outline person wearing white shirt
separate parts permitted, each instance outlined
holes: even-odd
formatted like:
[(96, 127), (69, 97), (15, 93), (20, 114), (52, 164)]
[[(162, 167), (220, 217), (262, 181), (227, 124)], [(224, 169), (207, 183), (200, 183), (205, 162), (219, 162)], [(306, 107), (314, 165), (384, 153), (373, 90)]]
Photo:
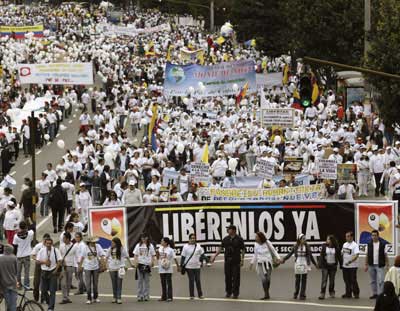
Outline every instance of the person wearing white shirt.
[(63, 299), (60, 304), (64, 304), (71, 303), (71, 301), (69, 298), (69, 294), (72, 283), (72, 277), (75, 270), (74, 263), (75, 258), (78, 247), (71, 242), (72, 238), (70, 232), (65, 232), (63, 235), (63, 243), (60, 247), (60, 252), (62, 256), (63, 275), (62, 280), (62, 287)]
[(343, 158), (339, 153), (339, 149), (337, 148), (333, 148), (333, 152), (335, 152), (329, 156), (328, 159), (328, 160), (332, 160), (336, 161), (337, 164), (342, 164), (343, 162)]
[(80, 191), (75, 196), (75, 200), (76, 208), (81, 217), (81, 223), (86, 224), (88, 217), (88, 209), (93, 205), (92, 203), (92, 199), (90, 194), (86, 188), (86, 184), (82, 183), (80, 185)]
[(42, 294), (48, 302), (48, 310), (54, 310), (55, 302), (55, 296), (57, 288), (57, 284), (58, 276), (56, 272), (62, 261), (62, 257), (60, 251), (53, 246), (53, 241), (50, 237), (44, 241), (44, 247), (38, 252), (36, 260), (41, 266), (41, 286)]
[(12, 200), (10, 200), (7, 204), (7, 210), (5, 214), (3, 225), (4, 231), (5, 229), (5, 234), (8, 244), (12, 245), (19, 224), (22, 219), (22, 215), (19, 209), (16, 208), (16, 203)]
[(126, 260), (130, 261), (129, 260), (129, 255), (123, 247), (120, 238), (114, 237), (111, 242), (111, 247), (107, 251), (106, 257), (108, 269), (110, 274), (113, 292), (113, 303), (121, 304), (122, 286), (122, 279), (119, 274), (120, 269), (123, 269), (124, 272), (126, 268)]
[(384, 195), (384, 186), (381, 182), (382, 176), (384, 172), (385, 168), (385, 164), (384, 151), (383, 149), (380, 149), (378, 154), (375, 152), (378, 150), (374, 150), (374, 154), (375, 155), (371, 156), (370, 163), (370, 167), (371, 171), (374, 175), (376, 187), (375, 190), (375, 196), (378, 198), (379, 194)]
[[(33, 282), (33, 294), (34, 300), (38, 302), (39, 300), (40, 285), (41, 275), (41, 267), (40, 263), (36, 261), (37, 255), (41, 249), (45, 247), (44, 243), (46, 239), (50, 238), (50, 236), (47, 232), (43, 237), (42, 241), (37, 244), (36, 244), (31, 253), (32, 259), (35, 263), (34, 275)], [(41, 303), (45, 301), (45, 297), (43, 291), (40, 299)]]
[(384, 282), (385, 276), (385, 266), (389, 269), (389, 260), (386, 249), (386, 244), (387, 244), (384, 240), (379, 238), (379, 231), (374, 229), (371, 233), (371, 240), (367, 246), (367, 255), (365, 259), (365, 271), (369, 272), (371, 283), (372, 295), (369, 299), (376, 299), (379, 295), (383, 293)]
[(180, 267), (178, 262), (176, 258), (175, 251), (171, 246), (171, 241), (168, 237), (164, 237), (161, 241), (161, 245), (157, 251), (158, 265), (159, 272), (161, 281), (162, 293), (160, 301), (167, 301), (169, 302), (173, 300), (172, 276), (173, 270), (173, 262), (175, 261), (177, 268), (178, 272), (180, 271)]
[(353, 293), (354, 298), (359, 298), (359, 292), (360, 292), (357, 280), (357, 271), (359, 264), (359, 255), (360, 253), (358, 244), (354, 242), (354, 236), (353, 232), (346, 232), (346, 243), (344, 243), (342, 248), (343, 266), (343, 277), (345, 284), (346, 291), (342, 298), (351, 298)]
[(349, 183), (340, 185), (338, 191), (338, 195), (340, 199), (349, 200), (353, 200), (353, 196), (355, 193), (355, 189), (353, 185)]
[(40, 213), (41, 217), (48, 216), (49, 212), (48, 202), (50, 190), (51, 184), (50, 186), (50, 182), (47, 178), (47, 175), (43, 171), (41, 180), (37, 181), (36, 182), (36, 188), (39, 190), (39, 194), (41, 199), (40, 204)]
[(138, 284), (138, 292), (137, 296), (139, 301), (148, 301), (150, 296), (150, 281), (151, 269), (154, 265), (155, 257), (156, 253), (154, 247), (150, 242), (148, 237), (145, 233), (140, 236), (140, 241), (135, 247), (133, 252), (134, 256), (134, 264), (137, 268)]
[(158, 196), (160, 192), (161, 184), (159, 181), (159, 177), (155, 175), (153, 176), (152, 177), (152, 182), (148, 184), (149, 185), (145, 188), (148, 189), (146, 190), (151, 189), (154, 195)]
[(262, 300), (270, 299), (269, 288), (270, 290), (271, 274), (275, 264), (280, 261), (281, 258), (270, 241), (266, 239), (265, 234), (261, 232), (257, 232), (255, 237), (256, 241), (254, 248), (254, 254), (252, 258), (250, 266), (250, 271), (255, 264), (256, 266), (256, 271), (258, 275), (261, 280), (264, 292), (264, 296)]
[[(85, 276), (85, 281), (87, 292), (87, 304), (91, 304), (93, 302), (99, 303), (100, 301), (98, 298), (98, 281), (99, 277), (100, 261), (104, 260), (105, 254), (104, 250), (100, 245), (96, 243), (99, 239), (96, 237), (88, 237), (86, 241), (87, 245), (83, 249), (81, 253), (81, 259), (79, 265), (79, 270), (82, 271), (83, 269)], [(93, 297), (91, 296), (93, 291)]]
[(189, 242), (183, 247), (181, 257), (181, 269), (184, 269), (187, 273), (189, 281), (189, 289), (190, 299), (194, 299), (195, 296), (194, 291), (194, 285), (196, 284), (197, 291), (199, 299), (203, 299), (203, 294), (201, 284), (200, 274), (202, 262), (202, 257), (204, 254), (204, 249), (197, 243), (195, 234), (193, 233), (189, 235)]
[(225, 177), (226, 170), (228, 169), (228, 165), (226, 159), (224, 159), (222, 154), (221, 153), (218, 155), (218, 159), (213, 162), (210, 169), (212, 176), (218, 179), (221, 179)]
[(82, 238), (82, 232), (76, 232), (74, 236), (75, 238), (75, 244), (77, 249), (76, 250), (74, 260), (75, 274), (76, 278), (78, 281), (78, 289), (75, 295), (83, 295), (86, 290), (85, 282), (84, 281), (83, 273), (84, 272), (79, 269), (79, 264), (81, 259), (81, 255), (84, 250), (86, 249), (86, 245)]
[(24, 270), (24, 286), (29, 287), (30, 260), (30, 257), (32, 250), (31, 244), (33, 239), (34, 234), (33, 230), (27, 230), (27, 225), (23, 220), (19, 225), (19, 232), (14, 236), (13, 241), (13, 245), (17, 245), (17, 280), (20, 287), (22, 283), (21, 281), (22, 267)]

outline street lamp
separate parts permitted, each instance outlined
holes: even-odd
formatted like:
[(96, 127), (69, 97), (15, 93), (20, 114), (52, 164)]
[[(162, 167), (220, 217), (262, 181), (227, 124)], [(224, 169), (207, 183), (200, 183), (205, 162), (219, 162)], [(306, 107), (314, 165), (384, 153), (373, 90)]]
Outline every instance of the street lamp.
[[(209, 6), (200, 4), (192, 3), (189, 4), (196, 7), (207, 8), (210, 12), (210, 30), (213, 31), (214, 29), (214, 0), (210, 0), (210, 4)], [(164, 0), (165, 1), (170, 3), (181, 4), (188, 4), (187, 2), (178, 0)], [(159, 0), (160, 4), (163, 0), (160, 0)]]

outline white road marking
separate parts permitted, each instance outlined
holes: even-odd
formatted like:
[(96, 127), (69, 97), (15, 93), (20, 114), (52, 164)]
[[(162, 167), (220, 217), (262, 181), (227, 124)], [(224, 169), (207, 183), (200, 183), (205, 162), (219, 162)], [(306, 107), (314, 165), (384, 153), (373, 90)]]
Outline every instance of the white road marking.
[(46, 218), (42, 219), (42, 220), (38, 225), (37, 223), (36, 229), (38, 229), (42, 226), (49, 220), (52, 215), (51, 212)]
[(16, 174), (16, 171), (14, 171), (10, 173), (10, 176), (12, 176)]
[[(327, 304), (308, 302), (304, 302), (285, 300), (264, 300), (242, 299), (234, 299), (224, 298), (211, 297), (202, 299), (201, 300), (214, 302), (225, 302), (234, 303), (238, 302), (242, 303), (263, 304), (270, 304), (293, 305), (310, 306), (315, 307), (331, 309), (332, 308), (338, 309), (361, 310), (373, 310), (373, 308), (369, 306), (341, 305), (343, 304)], [(188, 297), (175, 297), (174, 295), (173, 299), (176, 300), (188, 301), (191, 299)], [(103, 294), (99, 293), (100, 297), (112, 298), (114, 296), (111, 294)], [(137, 298), (137, 295), (122, 295), (123, 298)], [(150, 296), (151, 299), (155, 300), (162, 298), (159, 296)], [(57, 296), (61, 296), (62, 294), (61, 292), (57, 292)], [(197, 299), (195, 300), (199, 300), (201, 299)]]
[(48, 142), (47, 144), (48, 146), (51, 145), (51, 142)]
[(74, 120), (69, 120), (68, 122), (70, 125), (73, 121)]
[(31, 160), (26, 160), (23, 164), (24, 166), (28, 164), (28, 162), (29, 164)]
[(36, 152), (36, 155), (38, 155), (43, 151), (41, 150), (40, 150)]
[(76, 114), (73, 114), (73, 118), (77, 117), (76, 116)]
[(60, 136), (59, 132), (56, 136), (56, 138)]

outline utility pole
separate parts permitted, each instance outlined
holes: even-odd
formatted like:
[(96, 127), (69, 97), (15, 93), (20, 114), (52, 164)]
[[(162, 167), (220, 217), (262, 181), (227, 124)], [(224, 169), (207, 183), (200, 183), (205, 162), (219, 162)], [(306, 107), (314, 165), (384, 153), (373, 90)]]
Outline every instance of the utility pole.
[(214, 0), (210, 0), (210, 31), (213, 32), (214, 30)]
[[(368, 58), (369, 43), (368, 38), (369, 35), (371, 30), (371, 0), (364, 0), (364, 62), (366, 62)], [(365, 80), (364, 81), (364, 87), (366, 98), (369, 98), (370, 92), (370, 87), (369, 83)]]
[[(34, 111), (31, 111), (31, 116), (29, 119), (30, 142), (30, 147), (32, 166), (32, 182), (33, 186), (32, 186), (35, 190), (36, 175), (35, 151), (36, 141), (35, 137), (37, 129), (37, 120), (36, 120), (34, 115)], [(37, 241), (37, 229), (36, 224), (37, 226), (36, 211), (36, 205), (38, 201), (37, 196), (34, 194), (32, 197), (32, 205), (34, 206), (33, 210), (32, 221), (34, 225), (34, 241)], [(35, 191), (33, 192), (36, 193)]]

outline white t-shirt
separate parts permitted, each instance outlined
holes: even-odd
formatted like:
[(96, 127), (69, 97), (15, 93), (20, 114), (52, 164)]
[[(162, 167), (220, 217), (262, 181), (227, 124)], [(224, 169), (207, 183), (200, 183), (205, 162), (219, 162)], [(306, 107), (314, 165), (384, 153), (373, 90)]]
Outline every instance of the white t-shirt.
[(83, 260), (84, 258), (82, 267), (83, 266), (84, 270), (95, 270), (99, 269), (99, 257), (105, 256), (105, 253), (102, 247), (98, 244), (96, 244), (96, 247), (90, 247), (86, 244), (81, 253)]
[(335, 264), (336, 262), (336, 249), (333, 247), (326, 247), (326, 262), (329, 264)]
[(108, 265), (108, 269), (111, 271), (118, 271), (121, 267), (125, 267), (125, 262), (129, 257), (129, 255), (128, 254), (124, 248), (121, 248), (121, 258), (119, 259), (117, 259), (116, 254), (116, 249), (112, 249), (111, 247), (107, 250), (107, 254), (106, 256)]
[(379, 241), (377, 242), (373, 242), (373, 263), (374, 265), (378, 265), (379, 263), (379, 249), (380, 243)]
[[(160, 274), (165, 273), (173, 273), (173, 262), (176, 257), (175, 252), (171, 247), (163, 247), (161, 245), (158, 251), (159, 253), (158, 267), (159, 265), (159, 272)], [(166, 262), (167, 261), (169, 262), (169, 266), (167, 269), (163, 267), (162, 263)]]
[(138, 256), (138, 263), (141, 264), (150, 266), (152, 262), (152, 258), (156, 255), (154, 247), (151, 243), (148, 248), (148, 246), (147, 245), (138, 243), (135, 247), (133, 253), (136, 256)]
[(32, 230), (29, 230), (25, 239), (20, 238), (17, 233), (16, 235), (15, 235), (13, 240), (13, 244), (18, 246), (17, 251), (17, 258), (20, 258), (30, 256), (32, 252), (32, 249), (31, 244), (33, 239), (34, 233)]
[(39, 261), (43, 261), (50, 260), (50, 267), (49, 267), (44, 264), (41, 265), (41, 270), (44, 271), (51, 271), (55, 269), (57, 264), (57, 261), (61, 261), (62, 257), (60, 252), (57, 248), (51, 247), (51, 248), (50, 252), (47, 248), (48, 247), (42, 247), (37, 255), (37, 260)]
[(61, 246), (60, 244), (60, 252), (63, 257), (64, 265), (68, 267), (75, 267), (75, 259), (76, 253), (78, 249), (78, 245), (76, 245), (70, 242), (67, 246), (64, 242)]
[[(186, 269), (199, 269), (201, 266), (201, 262), (200, 257), (201, 259), (202, 254), (204, 254), (204, 249), (198, 244), (196, 244), (196, 250), (194, 250), (195, 246), (191, 244), (187, 244), (183, 247), (181, 256), (186, 258), (184, 264)], [(189, 258), (190, 256), (193, 256), (189, 259)]]
[(347, 242), (343, 245), (342, 249), (343, 263), (343, 268), (358, 268), (359, 264), (359, 259), (356, 260), (348, 265), (347, 263), (352, 260), (352, 259), (355, 255), (360, 253), (358, 244), (353, 241), (351, 243)]

